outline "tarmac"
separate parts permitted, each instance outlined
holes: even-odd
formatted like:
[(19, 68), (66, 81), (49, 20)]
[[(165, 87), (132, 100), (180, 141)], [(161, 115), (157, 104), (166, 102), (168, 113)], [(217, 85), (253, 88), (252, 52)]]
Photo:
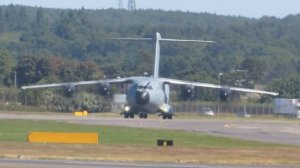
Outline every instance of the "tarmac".
[(246, 165), (212, 165), (196, 164), (198, 165), (192, 164), (185, 164), (163, 163), (141, 163), (119, 162), (110, 162), (88, 161), (78, 161), (56, 160), (32, 160), (10, 159), (4, 159), (0, 158), (0, 167), (11, 168), (11, 167), (26, 168), (30, 167), (31, 168), (295, 168), (297, 167), (283, 166), (268, 166)]

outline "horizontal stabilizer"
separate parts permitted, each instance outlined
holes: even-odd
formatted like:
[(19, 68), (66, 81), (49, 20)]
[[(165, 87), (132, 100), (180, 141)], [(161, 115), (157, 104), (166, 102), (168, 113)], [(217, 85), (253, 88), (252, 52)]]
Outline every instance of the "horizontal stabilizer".
[(159, 40), (164, 41), (179, 42), (191, 42), (206, 43), (217, 43), (213, 41), (198, 40), (191, 40), (177, 39), (169, 39), (163, 38)]
[(153, 38), (107, 38), (110, 40), (131, 40), (142, 41), (146, 41), (153, 40)]

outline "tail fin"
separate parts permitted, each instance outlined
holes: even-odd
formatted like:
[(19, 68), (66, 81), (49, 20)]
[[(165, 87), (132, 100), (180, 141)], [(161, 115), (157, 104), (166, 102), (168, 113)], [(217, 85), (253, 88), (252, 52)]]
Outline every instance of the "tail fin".
[(160, 54), (160, 40), (162, 40), (161, 36), (159, 32), (157, 32), (156, 35), (156, 40), (155, 55), (154, 70), (154, 74), (153, 72), (154, 77), (157, 77), (155, 78), (159, 77), (159, 70)]
[(160, 41), (164, 41), (177, 42), (189, 42), (206, 43), (216, 43), (213, 41), (195, 40), (188, 40), (178, 39), (174, 39), (162, 38), (159, 32), (157, 32), (156, 35), (156, 41), (155, 56), (155, 60), (154, 73), (154, 77), (159, 77), (159, 70), (160, 54)]
[[(155, 78), (159, 77), (159, 71), (160, 53), (160, 41), (164, 41), (179, 42), (189, 42), (206, 43), (216, 43), (213, 41), (195, 40), (188, 40), (176, 39), (172, 39), (162, 38), (159, 32), (156, 32), (156, 39), (155, 55), (154, 72), (153, 74)], [(152, 38), (110, 38), (108, 39), (117, 40), (142, 40), (144, 41), (153, 40)]]

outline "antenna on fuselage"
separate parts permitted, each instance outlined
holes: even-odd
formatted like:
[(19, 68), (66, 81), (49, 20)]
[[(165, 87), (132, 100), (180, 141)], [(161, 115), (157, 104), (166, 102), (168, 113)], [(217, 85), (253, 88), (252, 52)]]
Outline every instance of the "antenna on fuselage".
[(109, 38), (107, 39), (118, 40), (138, 40), (136, 41), (143, 40), (154, 40), (156, 41), (155, 50), (155, 56), (154, 69), (154, 73), (153, 73), (155, 78), (158, 78), (159, 76), (159, 71), (160, 53), (160, 41), (180, 42), (189, 42), (206, 43), (216, 43), (213, 41), (195, 40), (192, 40), (176, 39), (162, 38), (159, 32), (156, 32), (156, 37), (155, 39), (151, 38)]

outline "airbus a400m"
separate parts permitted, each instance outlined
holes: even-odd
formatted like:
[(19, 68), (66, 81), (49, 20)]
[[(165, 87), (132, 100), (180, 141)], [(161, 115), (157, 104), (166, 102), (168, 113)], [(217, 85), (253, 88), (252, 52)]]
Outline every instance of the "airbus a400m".
[(228, 92), (232, 91), (247, 92), (271, 95), (274, 96), (278, 95), (278, 93), (260, 90), (249, 89), (245, 88), (231, 87), (212, 84), (180, 80), (167, 78), (163, 78), (159, 77), (160, 44), (161, 41), (187, 42), (206, 43), (214, 43), (213, 41), (193, 40), (169, 39), (160, 37), (162, 36), (157, 31), (155, 39), (149, 38), (110, 38), (116, 40), (155, 40), (156, 44), (155, 51), (155, 63), (154, 67), (153, 76), (149, 77), (144, 76), (142, 77), (130, 77), (124, 78), (108, 79), (89, 81), (72, 82), (47, 84), (27, 86), (23, 86), (22, 89), (33, 89), (37, 88), (58, 87), (66, 87), (68, 91), (72, 91), (77, 85), (102, 84), (102, 90), (105, 92), (109, 90), (110, 84), (118, 84), (126, 83), (131, 84), (126, 95), (126, 104), (122, 113), (125, 118), (134, 118), (134, 115), (139, 115), (140, 118), (147, 118), (149, 113), (159, 113), (163, 119), (172, 119), (174, 112), (171, 105), (169, 104), (170, 96), (170, 85), (184, 85), (192, 89), (195, 87), (204, 87), (211, 88), (220, 89), (224, 90)]

